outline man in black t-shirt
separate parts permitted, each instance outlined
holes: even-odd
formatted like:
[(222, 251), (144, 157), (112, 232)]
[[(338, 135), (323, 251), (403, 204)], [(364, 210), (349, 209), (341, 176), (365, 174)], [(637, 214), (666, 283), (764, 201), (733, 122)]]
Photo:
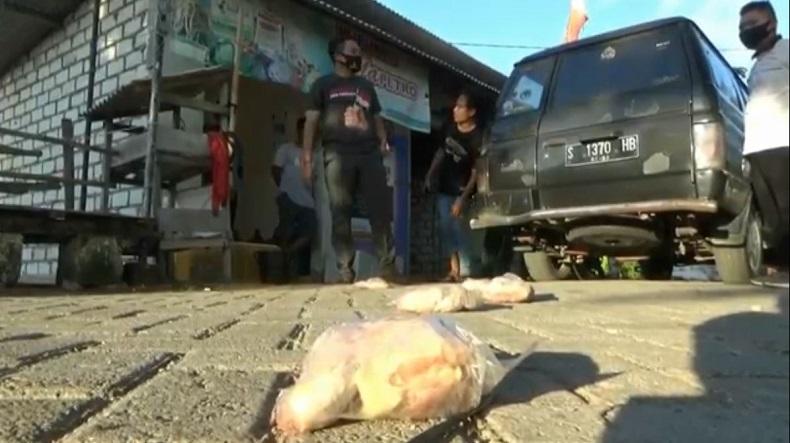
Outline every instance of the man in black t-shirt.
[[(466, 208), (475, 190), (476, 176), (475, 164), (483, 142), (483, 131), (477, 124), (477, 105), (473, 95), (468, 92), (463, 92), (457, 97), (453, 112), (453, 123), (448, 130), (443, 146), (437, 150), (426, 178), (426, 187), (430, 190), (434, 189), (438, 191), (436, 200), (443, 259), (449, 260), (449, 273), (444, 280), (455, 283), (463, 278), (476, 274), (479, 260), (472, 244), (472, 236), (466, 212)], [(435, 180), (439, 180), (437, 186), (433, 184)]]
[(346, 283), (354, 282), (353, 266), (354, 254), (351, 221), (354, 195), (360, 190), (368, 211), (374, 242), (379, 259), (380, 271), (383, 278), (394, 277), (395, 272), (391, 220), (391, 201), (387, 197), (386, 171), (381, 157), (389, 151), (384, 123), (380, 115), (381, 107), (373, 84), (358, 74), (362, 68), (361, 48), (354, 39), (337, 39), (330, 43), (329, 53), (334, 62), (334, 73), (318, 79), (311, 88), (311, 103), (306, 115), (302, 161), (303, 178), (310, 183), (312, 179), (312, 155), (319, 126), (324, 152), (324, 162), (326, 181), (332, 215), (332, 241), (337, 257), (341, 280)]
[(467, 132), (461, 132), (454, 124), (448, 131), (441, 153), (443, 159), (438, 168), (438, 192), (461, 199), (459, 204), (465, 206), (475, 189), (474, 184), (476, 178), (473, 174), (474, 167), (482, 145), (483, 136), (482, 131), (479, 127), (474, 127)]

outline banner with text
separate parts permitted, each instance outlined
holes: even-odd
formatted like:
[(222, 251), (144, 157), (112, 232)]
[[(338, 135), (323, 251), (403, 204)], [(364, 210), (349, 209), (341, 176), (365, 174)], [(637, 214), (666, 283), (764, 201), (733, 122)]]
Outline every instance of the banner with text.
[(383, 45), (363, 35), (359, 35), (330, 17), (287, 0), (188, 0), (178, 2), (173, 26), (174, 36), (170, 47), (173, 52), (208, 65), (232, 66), (238, 26), (241, 22), (242, 50), (240, 68), (242, 75), (261, 80), (288, 84), (306, 93), (318, 77), (332, 72), (332, 64), (327, 52), (328, 43), (334, 35), (348, 35), (358, 38), (366, 55), (361, 73), (375, 85), (382, 105), (384, 117), (414, 130), (430, 132), (430, 110), (428, 69), (413, 58), (389, 45)]

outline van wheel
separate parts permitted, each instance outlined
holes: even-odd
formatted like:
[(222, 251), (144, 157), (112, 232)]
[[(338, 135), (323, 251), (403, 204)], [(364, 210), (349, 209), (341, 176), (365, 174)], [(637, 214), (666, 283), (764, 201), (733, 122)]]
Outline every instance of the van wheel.
[(572, 275), (573, 271), (569, 265), (557, 262), (553, 259), (544, 251), (538, 251), (534, 252), (527, 252), (523, 254), (525, 264), (530, 277), (535, 281), (554, 281), (567, 279)]
[(736, 247), (718, 246), (713, 248), (717, 270), (723, 282), (729, 284), (749, 284), (753, 277), (760, 275), (763, 267), (764, 257), (762, 229), (760, 221), (756, 214), (752, 212), (748, 224), (744, 245)]

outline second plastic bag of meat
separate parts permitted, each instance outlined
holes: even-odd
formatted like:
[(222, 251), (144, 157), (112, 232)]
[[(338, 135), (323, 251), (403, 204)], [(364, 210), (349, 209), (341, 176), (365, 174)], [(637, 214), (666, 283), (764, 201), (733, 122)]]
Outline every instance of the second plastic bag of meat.
[(481, 400), (505, 376), (505, 370), (487, 346), (449, 320), (435, 317), (389, 320), (340, 325), (326, 330), (315, 342), (304, 360), (301, 373), (294, 386), (282, 392), (277, 400), (272, 419), (282, 433), (293, 435), (325, 427), (340, 419), (370, 419), (385, 418), (422, 419), (451, 416), (471, 410), (478, 406)]
[(406, 312), (411, 312), (420, 314), (437, 313), (447, 313), (465, 310), (475, 310), (481, 303), (479, 294), (474, 292), (468, 291), (460, 285), (456, 284), (432, 285), (418, 287), (407, 292), (399, 297), (394, 304), (399, 311)]
[(468, 279), (463, 282), (461, 286), (469, 292), (479, 294), (483, 301), (496, 304), (505, 303), (519, 303), (532, 301), (535, 295), (534, 289), (531, 284), (525, 281), (515, 274), (507, 273), (501, 276), (490, 279)]

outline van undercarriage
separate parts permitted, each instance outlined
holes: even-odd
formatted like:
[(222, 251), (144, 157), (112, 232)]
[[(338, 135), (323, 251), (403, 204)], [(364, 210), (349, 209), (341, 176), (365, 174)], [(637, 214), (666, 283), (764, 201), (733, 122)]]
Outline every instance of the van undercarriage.
[[(669, 279), (674, 266), (695, 264), (726, 260), (728, 254), (743, 252), (743, 257), (735, 257), (735, 270), (720, 266), (720, 272), (725, 281), (740, 282), (748, 275), (741, 265), (756, 269), (762, 265), (762, 254), (757, 251), (749, 251), (755, 242), (762, 248), (762, 234), (750, 237), (749, 223), (743, 223), (732, 230), (733, 216), (720, 211), (716, 203), (703, 200), (661, 200), (655, 201), (546, 210), (538, 210), (516, 215), (496, 215), (490, 209), (471, 221), (473, 229), (482, 229), (506, 226), (511, 228), (513, 250), (523, 255), (526, 266), (532, 278), (539, 281), (570, 278), (591, 279), (604, 277), (604, 271), (600, 267), (602, 257), (639, 263), (644, 277), (650, 279)], [(754, 218), (750, 210), (743, 217)]]

